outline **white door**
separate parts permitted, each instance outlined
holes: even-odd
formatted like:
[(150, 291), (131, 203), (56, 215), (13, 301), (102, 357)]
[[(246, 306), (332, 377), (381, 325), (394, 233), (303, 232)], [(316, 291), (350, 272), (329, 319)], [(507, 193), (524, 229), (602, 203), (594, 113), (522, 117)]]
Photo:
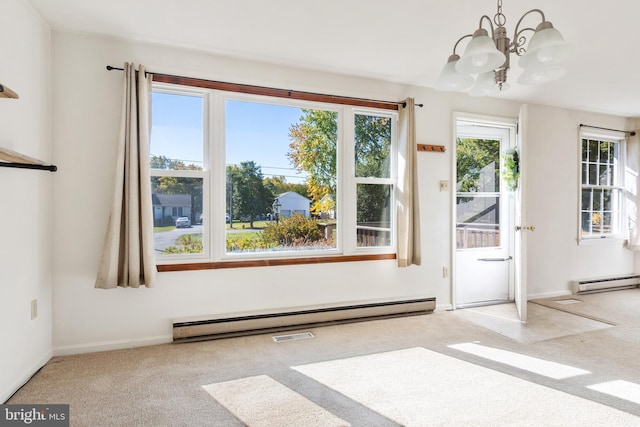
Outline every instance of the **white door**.
[(519, 167), (520, 175), (517, 189), (515, 193), (516, 199), (515, 203), (514, 228), (515, 232), (514, 241), (515, 290), (514, 295), (515, 302), (520, 319), (523, 323), (527, 321), (527, 289), (526, 234), (534, 228), (527, 225), (526, 213), (525, 182), (525, 165), (523, 161), (527, 121), (527, 105), (523, 105), (520, 110), (518, 131), (517, 138), (517, 149), (520, 157)]
[(456, 227), (455, 284), (455, 303), (457, 307), (505, 302), (513, 299), (513, 210), (514, 196), (506, 187), (502, 178), (502, 153), (515, 145), (515, 125), (498, 125), (458, 120), (457, 124), (456, 147), (456, 191), (455, 214)]

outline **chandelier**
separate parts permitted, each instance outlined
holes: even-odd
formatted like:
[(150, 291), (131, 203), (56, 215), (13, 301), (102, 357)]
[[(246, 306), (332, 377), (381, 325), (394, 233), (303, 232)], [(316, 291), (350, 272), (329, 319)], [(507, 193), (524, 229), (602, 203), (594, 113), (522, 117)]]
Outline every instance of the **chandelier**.
[[(480, 19), (479, 29), (458, 39), (448, 60), (434, 86), (437, 90), (448, 91), (465, 91), (471, 88), (470, 95), (475, 96), (494, 95), (508, 89), (507, 74), (510, 67), (510, 54), (514, 53), (519, 56), (518, 65), (525, 70), (516, 81), (523, 84), (545, 83), (562, 77), (565, 73), (564, 68), (559, 65), (571, 54), (572, 47), (545, 17), (544, 13), (539, 9), (530, 9), (519, 19), (511, 40), (507, 37), (506, 18), (502, 11), (502, 0), (497, 0), (497, 12), (492, 20), (485, 14)], [(535, 13), (540, 14), (542, 21), (535, 29), (530, 27), (519, 28), (525, 17)], [(455, 53), (461, 41), (471, 36), (462, 57)], [(534, 33), (525, 49), (527, 38), (522, 34), (528, 30)], [(482, 28), (484, 20), (488, 22), (491, 30), (491, 37), (486, 29)]]

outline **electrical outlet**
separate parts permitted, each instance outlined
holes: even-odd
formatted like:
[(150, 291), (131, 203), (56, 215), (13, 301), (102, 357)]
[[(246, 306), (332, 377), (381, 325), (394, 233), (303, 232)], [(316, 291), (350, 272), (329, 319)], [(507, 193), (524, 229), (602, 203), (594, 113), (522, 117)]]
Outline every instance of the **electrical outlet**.
[(442, 274), (443, 274), (443, 278), (448, 278), (449, 276), (449, 269), (447, 267), (443, 267)]
[(441, 180), (443, 181), (440, 181), (439, 186), (441, 192), (449, 191), (449, 181), (445, 180)]
[(38, 315), (38, 308), (37, 299), (35, 299), (31, 301), (31, 320), (34, 320)]

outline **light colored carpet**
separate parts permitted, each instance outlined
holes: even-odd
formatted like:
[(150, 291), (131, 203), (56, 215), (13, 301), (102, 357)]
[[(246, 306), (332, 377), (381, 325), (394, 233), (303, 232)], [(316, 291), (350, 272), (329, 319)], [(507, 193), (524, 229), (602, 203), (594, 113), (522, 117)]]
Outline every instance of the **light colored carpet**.
[[(640, 417), (640, 372), (638, 361), (640, 350), (640, 290), (578, 296), (586, 302), (580, 310), (616, 322), (615, 326), (596, 329), (574, 329), (548, 312), (585, 320), (544, 306), (538, 315), (533, 304), (528, 304), (532, 319), (525, 326), (528, 336), (520, 340), (498, 332), (502, 326), (485, 327), (459, 314), (467, 310), (435, 312), (429, 315), (361, 322), (308, 329), (316, 338), (275, 343), (269, 334), (174, 345), (170, 344), (69, 356), (55, 357), (6, 403), (15, 404), (69, 403), (71, 427), (211, 427), (246, 427), (249, 423), (231, 409), (232, 403), (219, 403), (202, 386), (240, 381), (246, 378), (267, 377), (300, 396), (355, 427), (399, 427), (406, 424), (390, 418), (396, 412), (415, 414), (428, 422), (455, 407), (454, 416), (466, 415), (474, 426), (558, 425), (554, 416), (559, 402), (571, 403), (562, 407), (569, 426), (593, 426), (594, 422), (578, 423), (591, 408), (601, 414), (603, 404), (617, 414), (621, 411), (631, 417)], [(375, 382), (353, 381), (348, 385), (355, 393), (348, 395), (291, 367), (312, 367), (322, 363), (341, 365), (355, 361), (365, 364), (348, 375), (370, 375), (387, 385), (373, 388)], [(501, 419), (496, 423), (476, 422), (474, 416), (494, 416), (484, 409), (476, 415), (460, 402), (470, 400), (470, 408), (476, 407), (475, 400), (483, 401), (490, 390), (497, 402), (503, 402)], [(356, 400), (357, 394), (369, 391), (372, 404), (387, 405), (391, 402), (400, 409), (389, 408), (389, 416)], [(497, 316), (472, 313), (487, 318), (495, 318), (499, 326), (509, 321), (522, 329), (522, 325), (507, 316)], [(624, 425), (625, 420), (613, 418), (604, 425)], [(468, 370), (471, 375), (466, 381), (449, 379), (457, 375), (463, 378)], [(518, 409), (523, 408), (531, 416), (527, 420)], [(374, 396), (378, 393), (398, 395), (385, 398)], [(632, 425), (640, 426), (640, 418), (632, 418)], [(366, 362), (378, 358), (375, 368)], [(253, 402), (248, 392), (246, 402), (250, 407)], [(397, 378), (393, 375), (397, 370), (404, 373)], [(298, 427), (300, 422), (282, 423)], [(235, 397), (243, 400), (244, 392)]]
[(418, 347), (408, 349), (299, 366), (294, 369), (356, 401), (405, 426), (494, 426), (499, 425), (526, 426), (637, 426), (640, 420), (633, 415), (584, 399), (428, 350)]
[(235, 380), (202, 386), (210, 395), (246, 424), (253, 427), (280, 427), (284, 426), (327, 427), (341, 427), (350, 426), (350, 424), (266, 375), (259, 375)]

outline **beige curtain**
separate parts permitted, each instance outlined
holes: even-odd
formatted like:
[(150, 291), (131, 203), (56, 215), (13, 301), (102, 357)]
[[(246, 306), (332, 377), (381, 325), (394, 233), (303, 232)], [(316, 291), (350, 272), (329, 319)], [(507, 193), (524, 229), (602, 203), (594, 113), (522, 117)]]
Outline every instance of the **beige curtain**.
[(636, 135), (628, 137), (627, 144), (625, 179), (627, 206), (627, 213), (629, 221), (629, 236), (628, 247), (635, 251), (640, 250), (640, 151), (640, 137), (637, 130)]
[(400, 109), (399, 116), (398, 161), (397, 214), (397, 262), (399, 267), (404, 267), (421, 264), (419, 198), (418, 194), (417, 153), (415, 122), (415, 102), (413, 98), (407, 98)]
[(149, 157), (150, 125), (150, 99), (152, 75), (146, 73), (142, 65), (136, 74), (135, 64), (124, 63), (124, 81), (121, 126), (117, 147), (117, 153), (113, 199), (104, 248), (95, 284), (95, 288), (136, 287), (143, 285), (150, 287), (154, 284), (156, 272), (154, 250)]

